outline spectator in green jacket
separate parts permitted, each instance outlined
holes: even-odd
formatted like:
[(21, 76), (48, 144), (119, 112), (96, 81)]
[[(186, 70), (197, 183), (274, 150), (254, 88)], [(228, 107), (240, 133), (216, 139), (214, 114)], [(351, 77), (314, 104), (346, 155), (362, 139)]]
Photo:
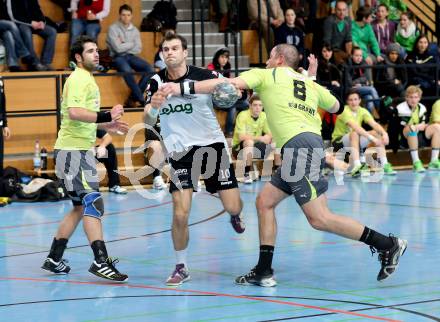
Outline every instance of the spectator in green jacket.
[(407, 11), (407, 7), (403, 0), (380, 0), (379, 3), (380, 5), (384, 5), (388, 8), (389, 14), (388, 19), (390, 20), (397, 21), (400, 19), (401, 13), (402, 13)]
[(355, 21), (352, 21), (352, 36), (353, 44), (357, 46), (362, 49), (363, 57), (367, 63), (367, 64), (372, 65), (375, 61), (379, 62), (383, 61), (383, 57), (381, 57), (380, 47), (374, 33), (373, 29), (371, 25), (372, 17), (372, 13), (370, 7), (363, 6), (358, 9), (356, 13), (356, 17)]
[(412, 51), (415, 42), (420, 33), (415, 24), (413, 20), (413, 16), (410, 12), (406, 12), (401, 14), (399, 23), (397, 27), (397, 31), (395, 37), (395, 41), (398, 43), (408, 52)]

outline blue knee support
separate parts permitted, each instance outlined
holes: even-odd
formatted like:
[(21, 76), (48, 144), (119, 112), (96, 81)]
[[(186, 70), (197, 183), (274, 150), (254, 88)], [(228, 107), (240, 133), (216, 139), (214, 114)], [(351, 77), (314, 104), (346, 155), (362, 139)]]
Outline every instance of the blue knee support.
[(84, 216), (88, 216), (93, 217), (99, 219), (104, 215), (104, 205), (102, 197), (100, 193), (98, 192), (92, 192), (87, 194), (82, 198), (82, 202), (84, 206)]

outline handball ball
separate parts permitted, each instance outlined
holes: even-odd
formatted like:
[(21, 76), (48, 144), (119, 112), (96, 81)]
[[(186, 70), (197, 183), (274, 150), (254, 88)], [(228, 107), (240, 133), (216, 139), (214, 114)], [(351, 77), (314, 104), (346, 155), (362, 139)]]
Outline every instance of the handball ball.
[(216, 85), (212, 94), (212, 99), (215, 106), (222, 108), (231, 108), (240, 97), (237, 90), (234, 85), (228, 82), (223, 82)]

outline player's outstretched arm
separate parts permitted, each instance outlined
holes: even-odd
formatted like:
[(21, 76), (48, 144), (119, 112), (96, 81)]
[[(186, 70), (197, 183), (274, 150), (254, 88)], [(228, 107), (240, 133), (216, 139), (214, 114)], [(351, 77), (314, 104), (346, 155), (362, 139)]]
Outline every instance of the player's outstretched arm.
[(81, 107), (69, 107), (68, 111), (70, 119), (73, 120), (89, 123), (103, 123), (110, 122), (114, 120), (118, 120), (123, 114), (124, 110), (122, 105), (119, 104), (112, 107), (111, 111), (105, 112), (102, 111), (98, 112), (94, 112)]

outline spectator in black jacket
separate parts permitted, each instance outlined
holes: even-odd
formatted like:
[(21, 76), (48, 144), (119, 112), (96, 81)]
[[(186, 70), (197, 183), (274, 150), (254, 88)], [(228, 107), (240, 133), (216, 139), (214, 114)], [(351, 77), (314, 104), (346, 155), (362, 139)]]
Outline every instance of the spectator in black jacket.
[(7, 125), (6, 104), (3, 82), (0, 77), (0, 178), (3, 174), (3, 170), (4, 148), (4, 139), (9, 139), (11, 135), (10, 129), (9, 129)]
[(317, 82), (331, 91), (334, 96), (342, 103), (343, 92), (342, 83), (342, 76), (341, 72), (336, 65), (334, 61), (332, 48), (330, 44), (324, 44), (322, 48), (317, 71)]
[(387, 46), (386, 55), (383, 55), (384, 61), (377, 66), (386, 66), (386, 67), (376, 69), (375, 86), (380, 94), (381, 95), (389, 96), (393, 98), (396, 97), (405, 97), (405, 89), (407, 82), (407, 73), (404, 60), (399, 55), (401, 48), (399, 44), (395, 43), (391, 43)]
[(275, 37), (275, 46), (279, 44), (290, 44), (296, 47), (300, 55), (300, 62), (303, 58), (304, 54), (304, 32), (300, 29), (295, 26), (295, 22), (296, 16), (294, 9), (287, 9), (285, 13), (285, 22), (274, 31)]
[(436, 85), (436, 78), (435, 71), (437, 70), (433, 64), (437, 64), (438, 60), (437, 56), (433, 54), (428, 50), (429, 42), (425, 35), (421, 34), (416, 40), (414, 44), (413, 51), (409, 53), (406, 59), (406, 64), (418, 64), (414, 67), (408, 66), (409, 85), (419, 85), (427, 97), (435, 95)]
[[(56, 37), (57, 32), (53, 27), (49, 26), (45, 23), (45, 17), (39, 5), (38, 0), (16, 0), (12, 1), (7, 1), (7, 6), (9, 18), (18, 26), (22, 38), (26, 47), (31, 54), (34, 69), (39, 71), (52, 70), (51, 64), (53, 59), (55, 49)], [(45, 42), (40, 60), (34, 50), (32, 38), (32, 34), (36, 34), (45, 39)]]

